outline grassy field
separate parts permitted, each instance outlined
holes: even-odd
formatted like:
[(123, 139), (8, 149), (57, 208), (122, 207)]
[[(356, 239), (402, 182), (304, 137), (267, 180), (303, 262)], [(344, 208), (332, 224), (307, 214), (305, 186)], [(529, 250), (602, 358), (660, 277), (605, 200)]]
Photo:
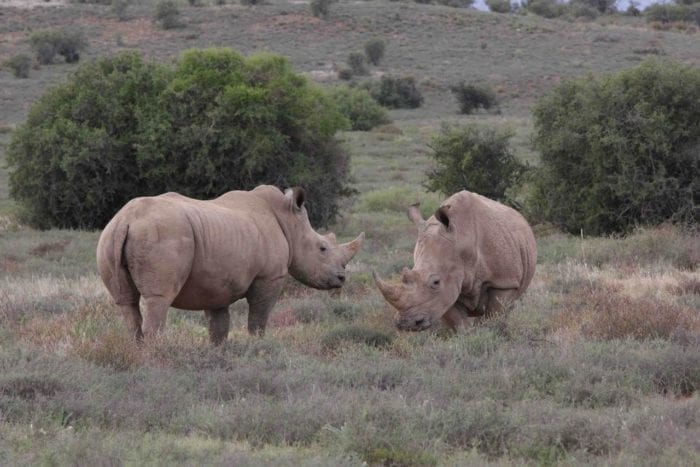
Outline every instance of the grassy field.
[[(411, 263), (415, 233), (403, 210), (418, 199), (428, 215), (442, 198), (421, 188), (430, 164), (428, 143), (443, 122), (509, 126), (516, 130), (514, 152), (523, 160), (538, 163), (529, 143), (532, 103), (562, 78), (631, 67), (650, 54), (700, 65), (700, 34), (652, 30), (639, 18), (604, 18), (594, 22), (569, 22), (396, 2), (334, 2), (327, 22), (310, 16), (307, 3), (270, 0), (263, 5), (181, 6), (186, 28), (163, 32), (151, 23), (152, 3), (129, 6), (129, 21), (118, 21), (106, 6), (81, 4), (25, 9), (0, 7), (0, 60), (29, 49), (24, 40), (36, 28), (81, 25), (91, 42), (82, 60), (134, 48), (155, 59), (168, 61), (189, 47), (231, 46), (245, 53), (264, 50), (285, 54), (299, 71), (325, 79), (369, 38), (380, 37), (387, 42), (386, 60), (372, 72), (415, 75), (426, 100), (420, 109), (392, 111), (393, 125), (380, 131), (340, 134), (351, 155), (356, 196), (333, 229), (346, 241), (362, 229), (368, 236), (363, 250), (350, 265), (349, 284), (338, 293), (316, 292), (291, 281), (274, 311), (265, 338), (250, 338), (245, 331), (246, 302), (234, 304), (229, 342), (215, 350), (208, 343), (203, 313), (170, 311), (167, 332), (138, 350), (131, 342), (95, 271), (94, 252), (99, 232), (36, 231), (14, 223), (3, 154), (14, 127), (22, 123), (30, 106), (48, 86), (61, 81), (76, 66), (63, 64), (40, 67), (24, 81), (0, 70), (0, 307), (0, 465), (552, 465), (700, 465), (700, 244), (696, 233), (668, 226), (641, 230), (625, 238), (579, 238), (536, 225), (539, 254), (537, 272), (527, 295), (508, 313), (458, 336), (438, 330), (415, 335), (394, 330), (391, 311), (371, 282), (371, 270), (390, 277)], [(461, 79), (491, 82), (501, 98), (500, 113), (460, 116), (448, 86)]]

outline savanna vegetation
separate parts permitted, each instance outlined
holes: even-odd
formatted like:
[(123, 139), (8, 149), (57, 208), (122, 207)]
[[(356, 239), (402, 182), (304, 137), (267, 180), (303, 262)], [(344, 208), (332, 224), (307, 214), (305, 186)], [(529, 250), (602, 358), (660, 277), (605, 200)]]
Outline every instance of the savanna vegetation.
[[(27, 78), (16, 78), (12, 67), (1, 68), (0, 145), (0, 464), (5, 465), (524, 465), (700, 465), (700, 248), (696, 217), (698, 166), (696, 86), (700, 38), (689, 21), (662, 28), (642, 17), (613, 14), (604, 1), (593, 19), (566, 15), (551, 20), (531, 13), (499, 14), (454, 7), (462, 2), (313, 2), (327, 8), (315, 16), (313, 5), (274, 0), (254, 4), (202, 0), (176, 3), (177, 27), (166, 29), (155, 19), (159, 1), (133, 2), (120, 18), (111, 4), (77, 2), (31, 9), (0, 6), (0, 63), (21, 54), (34, 57), (29, 39), (33, 31), (80, 26), (86, 40), (78, 64), (55, 59), (50, 66), (32, 66)], [(214, 181), (231, 176), (205, 164), (200, 143), (215, 135), (222, 142), (245, 133), (231, 123), (233, 107), (216, 107), (229, 94), (216, 92), (227, 82), (252, 99), (224, 64), (245, 71), (281, 71), (269, 92), (281, 92), (291, 80), (307, 90), (343, 121), (361, 122), (367, 129), (328, 130), (349, 156), (347, 186), (355, 195), (338, 198), (338, 216), (329, 226), (344, 240), (364, 229), (365, 247), (350, 265), (347, 286), (331, 295), (290, 282), (274, 311), (265, 338), (250, 338), (245, 331), (246, 303), (233, 306), (233, 329), (225, 346), (210, 347), (203, 313), (171, 310), (166, 333), (140, 347), (134, 346), (95, 271), (94, 250), (100, 230), (36, 229), (26, 226), (26, 209), (9, 192), (18, 189), (48, 213), (57, 188), (65, 189), (74, 208), (90, 204), (99, 191), (120, 197), (117, 183), (139, 184), (128, 176), (99, 178), (104, 163), (116, 174), (130, 167), (120, 158), (140, 154), (160, 187), (185, 174), (190, 160)], [(450, 190), (488, 185), (484, 172), (494, 179), (491, 188), (524, 206), (535, 228), (539, 253), (536, 276), (526, 296), (509, 311), (457, 336), (437, 330), (414, 335), (394, 330), (391, 311), (371, 281), (371, 270), (389, 278), (411, 264), (415, 231), (404, 210), (417, 200), (429, 216)], [(371, 40), (383, 40), (385, 53), (351, 88), (338, 86), (337, 71)], [(460, 82), (486, 84), (496, 96), (499, 111), (464, 113), (451, 88)], [(18, 175), (19, 163), (44, 167), (38, 159), (20, 158), (17, 145), (37, 145), (52, 162), (44, 179)], [(380, 95), (419, 103), (384, 110), (375, 106)], [(607, 174), (596, 196), (577, 187)], [(58, 224), (78, 212), (90, 220), (90, 210), (71, 209), (57, 214)], [(176, 169), (155, 159), (167, 151), (179, 163)], [(281, 107), (264, 107), (267, 116), (290, 118)], [(568, 178), (565, 185), (545, 186), (557, 172)], [(233, 47), (241, 53), (201, 51), (211, 46)], [(566, 197), (580, 193), (590, 202), (577, 204)], [(604, 218), (599, 230), (585, 223)], [(676, 223), (660, 223), (659, 211)], [(30, 122), (47, 123), (28, 132)], [(566, 201), (572, 209), (554, 209)]]

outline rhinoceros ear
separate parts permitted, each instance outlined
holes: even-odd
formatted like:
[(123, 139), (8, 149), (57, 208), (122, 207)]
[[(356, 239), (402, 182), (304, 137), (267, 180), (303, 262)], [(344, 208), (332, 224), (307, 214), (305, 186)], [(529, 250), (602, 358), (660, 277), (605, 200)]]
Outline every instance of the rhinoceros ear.
[(450, 205), (446, 205), (439, 207), (435, 213), (435, 218), (444, 225), (446, 229), (450, 230), (450, 222), (449, 213)]
[(420, 204), (419, 202), (413, 204), (408, 208), (407, 213), (408, 218), (415, 224), (419, 227), (426, 223), (422, 216), (419, 208)]
[(306, 193), (304, 189), (300, 187), (293, 187), (285, 190), (285, 196), (292, 201), (293, 207), (297, 210), (301, 210), (305, 203)]

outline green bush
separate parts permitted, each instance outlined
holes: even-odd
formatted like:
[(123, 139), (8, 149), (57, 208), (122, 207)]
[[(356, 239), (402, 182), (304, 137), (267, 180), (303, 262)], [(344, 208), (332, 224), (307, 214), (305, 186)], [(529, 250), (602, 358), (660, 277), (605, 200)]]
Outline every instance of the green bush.
[(160, 0), (156, 3), (156, 7), (153, 18), (153, 21), (158, 24), (165, 30), (184, 27), (184, 23), (181, 21), (180, 14), (181, 16), (180, 10), (177, 5), (173, 0)]
[(357, 52), (353, 52), (348, 55), (347, 62), (350, 70), (353, 75), (365, 75), (369, 73), (366, 67), (365, 57), (363, 53)]
[(570, 232), (596, 234), (628, 231), (639, 225), (651, 225), (667, 221), (694, 224), (698, 221), (697, 197), (700, 192), (700, 157), (700, 105), (700, 70), (672, 62), (660, 62), (651, 60), (638, 67), (596, 79), (590, 76), (564, 82), (537, 103), (534, 111), (535, 129), (534, 142), (541, 155), (541, 167), (536, 178), (530, 204), (531, 209)]
[(658, 21), (663, 23), (684, 21), (689, 22), (693, 22), (700, 25), (700, 3), (690, 4), (667, 4), (655, 3), (644, 10), (644, 16), (648, 22)]
[(525, 166), (518, 161), (510, 151), (509, 141), (513, 134), (511, 129), (502, 130), (469, 125), (462, 127), (443, 126), (440, 134), (432, 139), (430, 146), (437, 167), (429, 173), (426, 188), (432, 191), (437, 191), (450, 195), (461, 190), (469, 190), (499, 201), (509, 201), (507, 190), (517, 184), (525, 171)]
[(12, 70), (14, 77), (19, 78), (29, 78), (29, 71), (31, 67), (32, 61), (31, 57), (26, 54), (18, 54), (4, 61), (4, 66)]
[(384, 55), (385, 51), (385, 44), (383, 40), (379, 39), (373, 39), (366, 42), (364, 46), (365, 55), (368, 62), (376, 66), (380, 63)]
[(284, 56), (260, 55), (245, 58), (227, 48), (187, 51), (174, 68), (144, 62), (138, 54), (127, 53), (82, 66), (69, 81), (48, 91), (33, 107), (26, 122), (14, 132), (8, 156), (11, 195), (23, 205), (25, 220), (40, 228), (58, 227), (101, 228), (124, 203), (133, 197), (175, 191), (198, 198), (211, 198), (233, 189), (249, 189), (264, 182), (281, 186), (304, 185), (309, 193), (308, 211), (313, 224), (327, 224), (336, 216), (338, 199), (347, 194), (348, 157), (333, 135), (348, 124), (322, 92), (292, 70)]
[(508, 13), (512, 10), (512, 6), (510, 0), (486, 0), (485, 3), (489, 7), (490, 11), (498, 13)]
[(457, 99), (460, 105), (460, 111), (464, 114), (469, 114), (478, 108), (489, 109), (497, 105), (497, 100), (495, 92), (489, 87), (485, 85), (467, 84), (463, 81), (458, 84), (450, 87), (450, 89)]
[(359, 131), (367, 131), (377, 126), (388, 123), (391, 121), (386, 110), (377, 103), (367, 91), (363, 89), (351, 88), (344, 86), (337, 86), (330, 91), (329, 95), (336, 105), (341, 113), (349, 120), (352, 130)]
[(42, 64), (51, 64), (57, 54), (63, 56), (67, 63), (73, 63), (78, 61), (80, 57), (79, 53), (87, 46), (87, 41), (82, 30), (55, 29), (53, 30), (42, 30), (32, 33), (29, 39), (30, 44), (36, 55), (37, 61)]
[(566, 12), (567, 6), (566, 4), (560, 3), (556, 0), (529, 0), (522, 4), (526, 11), (533, 13), (533, 14), (547, 18), (556, 18), (561, 16)]
[(117, 16), (120, 21), (126, 21), (128, 18), (127, 10), (131, 0), (112, 0), (111, 3), (110, 9), (113, 14)]
[(582, 7), (586, 7), (586, 9), (594, 10), (596, 12), (602, 14), (615, 12), (615, 5), (617, 0), (572, 0), (570, 3), (570, 7), (576, 7), (572, 10), (582, 10), (581, 6)]
[(398, 77), (383, 75), (379, 82), (370, 82), (363, 85), (370, 93), (374, 99), (382, 105), (389, 108), (417, 108), (423, 103), (423, 97), (416, 85), (415, 80), (412, 76)]
[(330, 5), (333, 0), (310, 0), (310, 9), (314, 17), (327, 18), (330, 12)]

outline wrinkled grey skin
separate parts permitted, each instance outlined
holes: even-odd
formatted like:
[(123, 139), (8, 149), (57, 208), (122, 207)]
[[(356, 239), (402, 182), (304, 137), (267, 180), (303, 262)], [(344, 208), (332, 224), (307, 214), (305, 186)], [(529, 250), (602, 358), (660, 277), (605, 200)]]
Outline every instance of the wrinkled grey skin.
[(488, 316), (501, 310), (524, 293), (534, 274), (537, 254), (534, 234), (526, 221), (516, 210), (474, 193), (462, 191), (445, 200), (435, 214), (425, 221), (421, 216), (417, 205), (410, 206), (408, 215), (418, 228), (418, 238), (414, 251), (414, 266), (412, 270), (403, 270), (400, 284), (389, 284), (374, 274), (375, 281), (386, 300), (397, 310), (396, 326), (401, 330), (418, 331), (427, 329), (441, 321), (450, 328), (456, 330), (468, 325), (470, 318)]
[(251, 191), (231, 191), (213, 200), (196, 200), (174, 193), (137, 198), (126, 204), (107, 225), (100, 236), (97, 249), (97, 263), (100, 276), (120, 309), (131, 333), (138, 339), (159, 332), (165, 325), (168, 306), (189, 310), (206, 310), (211, 341), (217, 345), (226, 339), (230, 325), (229, 304), (246, 297), (249, 305), (248, 328), (251, 333), (260, 334), (264, 332), (270, 311), (277, 300), (289, 273), (307, 286), (319, 289), (340, 288), (345, 280), (345, 266), (359, 250), (364, 237), (363, 232), (352, 242), (339, 245), (332, 233), (324, 236), (312, 230), (304, 205), (306, 192), (300, 188), (289, 189), (284, 193), (274, 186), (260, 186)]

